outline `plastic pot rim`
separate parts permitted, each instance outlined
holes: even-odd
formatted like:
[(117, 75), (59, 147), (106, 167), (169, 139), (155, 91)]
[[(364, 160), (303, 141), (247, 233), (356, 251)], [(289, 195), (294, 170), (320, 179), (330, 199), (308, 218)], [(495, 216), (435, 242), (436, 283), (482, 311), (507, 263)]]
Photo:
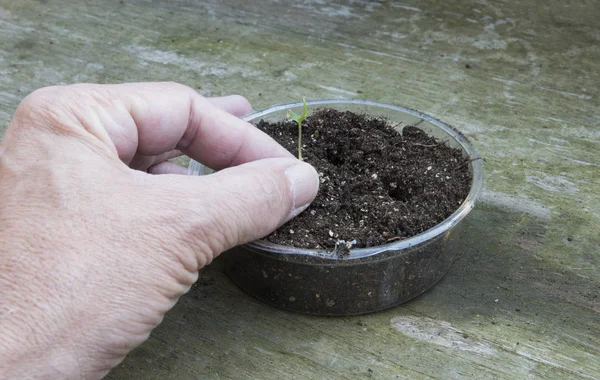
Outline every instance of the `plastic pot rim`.
[[(394, 110), (412, 115), (441, 129), (457, 142), (470, 162), (472, 170), (472, 179), (469, 193), (459, 207), (447, 218), (433, 227), (409, 238), (392, 242), (382, 245), (365, 248), (350, 249), (349, 254), (341, 257), (329, 251), (324, 250), (308, 249), (282, 245), (260, 240), (244, 244), (249, 249), (258, 253), (271, 256), (282, 255), (313, 256), (322, 259), (329, 259), (333, 262), (346, 262), (373, 256), (390, 251), (396, 252), (409, 250), (410, 248), (428, 243), (451, 229), (466, 217), (474, 207), (483, 187), (484, 174), (482, 161), (472, 145), (463, 135), (446, 123), (424, 113), (406, 107), (366, 100), (344, 99), (321, 99), (307, 101), (308, 106), (362, 105)], [(242, 119), (249, 122), (259, 119), (272, 113), (303, 106), (302, 102), (275, 105), (260, 111), (253, 112)], [(198, 167), (202, 165), (192, 160), (190, 166), (190, 173), (198, 174)]]

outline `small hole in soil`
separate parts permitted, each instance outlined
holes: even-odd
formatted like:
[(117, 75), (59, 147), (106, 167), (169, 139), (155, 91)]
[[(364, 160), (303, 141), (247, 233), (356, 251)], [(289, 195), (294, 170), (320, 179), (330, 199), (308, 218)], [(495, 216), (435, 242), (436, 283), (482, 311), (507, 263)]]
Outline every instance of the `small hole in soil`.
[(344, 164), (345, 160), (338, 149), (327, 149), (326, 153), (327, 155), (327, 160), (332, 164), (336, 166), (340, 166)]
[(423, 189), (416, 189), (411, 187), (409, 188), (390, 188), (388, 192), (389, 196), (399, 201), (406, 202), (410, 201), (413, 197), (421, 193)]

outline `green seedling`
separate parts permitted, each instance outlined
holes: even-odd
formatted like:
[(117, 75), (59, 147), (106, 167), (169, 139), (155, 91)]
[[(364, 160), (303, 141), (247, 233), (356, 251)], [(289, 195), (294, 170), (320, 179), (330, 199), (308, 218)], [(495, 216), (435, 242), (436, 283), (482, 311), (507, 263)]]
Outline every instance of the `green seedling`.
[(298, 159), (303, 161), (302, 154), (302, 122), (306, 119), (307, 115), (307, 105), (306, 100), (307, 99), (303, 98), (303, 112), (300, 116), (291, 110), (288, 110), (287, 114), (287, 118), (294, 120), (298, 126)]

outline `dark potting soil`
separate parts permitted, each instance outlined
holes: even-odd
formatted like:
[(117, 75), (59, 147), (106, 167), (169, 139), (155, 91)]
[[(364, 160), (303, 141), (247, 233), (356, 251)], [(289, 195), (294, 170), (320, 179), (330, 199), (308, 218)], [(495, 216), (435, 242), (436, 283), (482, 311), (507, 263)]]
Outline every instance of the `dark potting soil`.
[[(448, 147), (444, 142), (430, 137), (417, 127), (405, 126), (400, 134), (384, 119), (329, 109), (318, 109), (302, 123), (303, 159), (315, 167), (320, 177), (320, 189), (316, 198), (307, 210), (265, 238), (269, 242), (297, 247), (332, 251), (340, 240), (356, 243), (351, 248), (371, 247), (410, 237), (429, 229), (444, 220), (456, 210), (468, 195), (471, 181), (467, 157), (458, 149)], [(276, 123), (258, 122), (257, 127), (271, 136), (292, 153), (297, 155), (297, 125), (294, 121), (287, 120)]]

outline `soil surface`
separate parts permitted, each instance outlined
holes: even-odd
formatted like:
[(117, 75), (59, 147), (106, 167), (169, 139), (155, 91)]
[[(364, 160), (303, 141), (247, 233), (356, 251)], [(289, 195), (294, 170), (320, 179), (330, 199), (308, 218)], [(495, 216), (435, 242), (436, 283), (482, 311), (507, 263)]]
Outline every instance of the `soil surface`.
[[(321, 181), (319, 193), (309, 208), (264, 239), (270, 242), (303, 248), (334, 250), (339, 254), (346, 252), (348, 247), (358, 248), (375, 246), (410, 237), (429, 229), (444, 220), (455, 211), (468, 195), (471, 179), (467, 157), (458, 149), (450, 148), (443, 142), (430, 137), (417, 127), (405, 126), (400, 134), (384, 119), (328, 109), (318, 109), (302, 123), (303, 159), (317, 169)], [(277, 123), (258, 122), (257, 127), (271, 136), (291, 152), (297, 156), (297, 125), (294, 121), (287, 120)], [(355, 244), (338, 244), (342, 240)]]

